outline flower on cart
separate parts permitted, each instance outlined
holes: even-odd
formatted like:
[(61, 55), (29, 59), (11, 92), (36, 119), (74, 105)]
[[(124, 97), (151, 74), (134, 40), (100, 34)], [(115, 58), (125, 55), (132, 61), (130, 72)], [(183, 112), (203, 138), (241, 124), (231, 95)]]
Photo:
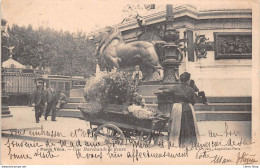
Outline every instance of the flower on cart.
[(135, 92), (134, 88), (133, 81), (129, 73), (122, 72), (122, 71), (113, 70), (110, 72), (103, 72), (97, 76), (91, 77), (87, 83), (84, 89), (84, 96), (86, 101), (89, 102), (95, 101), (96, 102), (103, 103), (116, 104), (121, 105), (125, 103), (126, 103), (127, 99), (128, 99), (135, 104), (135, 103), (139, 103), (140, 105), (141, 99), (136, 98), (139, 97), (133, 93)]

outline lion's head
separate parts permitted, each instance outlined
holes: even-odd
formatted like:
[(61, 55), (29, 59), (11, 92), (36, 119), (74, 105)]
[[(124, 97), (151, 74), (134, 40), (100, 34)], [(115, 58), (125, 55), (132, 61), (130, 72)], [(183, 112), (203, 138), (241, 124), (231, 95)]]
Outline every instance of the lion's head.
[(122, 37), (121, 33), (118, 29), (113, 27), (108, 26), (106, 27), (101, 31), (100, 31), (93, 36), (93, 39), (95, 43), (98, 43), (102, 45), (106, 45), (110, 44), (113, 39), (116, 38), (122, 39)]

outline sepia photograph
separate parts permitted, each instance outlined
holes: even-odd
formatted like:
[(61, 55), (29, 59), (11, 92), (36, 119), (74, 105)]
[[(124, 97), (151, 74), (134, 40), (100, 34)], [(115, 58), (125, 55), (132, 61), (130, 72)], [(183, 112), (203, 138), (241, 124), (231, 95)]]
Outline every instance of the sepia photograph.
[(1, 165), (150, 165), (237, 165), (251, 168), (260, 166), (259, 146), (260, 122), (259, 81), (260, 74), (259, 67), (259, 1), (255, 0), (227, 0), (205, 1), (177, 0), (159, 1), (149, 0), (143, 1), (93, 0), (1, 0), (1, 7), (1, 160)]

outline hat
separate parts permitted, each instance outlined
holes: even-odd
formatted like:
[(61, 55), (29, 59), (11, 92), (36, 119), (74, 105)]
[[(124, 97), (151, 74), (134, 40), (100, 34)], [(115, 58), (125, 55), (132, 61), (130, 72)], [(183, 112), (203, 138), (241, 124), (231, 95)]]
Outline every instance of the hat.
[(136, 65), (135, 68), (140, 68), (140, 66), (138, 65)]
[(187, 72), (184, 72), (184, 73), (180, 75), (180, 81), (183, 82), (187, 82), (190, 78), (190, 76), (191, 74)]

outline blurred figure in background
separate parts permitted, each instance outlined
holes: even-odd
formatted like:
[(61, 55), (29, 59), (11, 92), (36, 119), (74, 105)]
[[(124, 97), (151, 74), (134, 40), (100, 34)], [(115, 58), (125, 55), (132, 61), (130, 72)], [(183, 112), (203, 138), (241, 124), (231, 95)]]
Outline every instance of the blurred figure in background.
[(34, 106), (35, 112), (36, 123), (39, 123), (41, 115), (42, 115), (44, 111), (44, 107), (45, 103), (46, 102), (44, 93), (43, 88), (41, 84), (37, 84), (37, 89), (33, 93), (31, 97), (31, 101), (33, 108)]
[(140, 71), (140, 66), (138, 65), (135, 66), (135, 71), (133, 73), (132, 78), (134, 82), (134, 86), (137, 91), (137, 88), (139, 84), (142, 80), (143, 76), (141, 69)]
[(58, 109), (62, 109), (65, 104), (67, 104), (67, 99), (66, 95), (59, 90), (57, 91), (58, 95), (58, 103), (57, 107)]
[(50, 84), (50, 86), (46, 91), (47, 102), (47, 106), (45, 114), (45, 119), (46, 121), (49, 114), (51, 110), (52, 111), (52, 115), (51, 119), (52, 121), (56, 121), (56, 107), (58, 103), (58, 95), (56, 90), (55, 89), (53, 84)]

